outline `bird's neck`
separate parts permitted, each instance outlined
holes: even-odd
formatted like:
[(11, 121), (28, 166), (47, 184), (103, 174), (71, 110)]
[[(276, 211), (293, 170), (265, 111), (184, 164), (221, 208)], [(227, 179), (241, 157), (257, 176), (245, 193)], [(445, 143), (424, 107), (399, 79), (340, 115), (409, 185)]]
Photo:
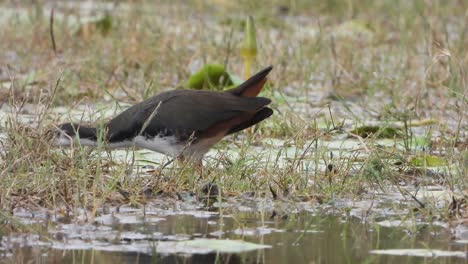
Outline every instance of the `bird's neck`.
[(101, 128), (90, 127), (79, 125), (74, 125), (73, 130), (69, 130), (65, 131), (61, 134), (56, 142), (56, 145), (65, 146), (71, 146), (73, 141), (78, 140), (81, 146), (86, 146), (97, 147), (100, 135), (99, 133), (103, 133), (102, 136), (102, 141), (106, 143), (106, 147), (111, 149), (122, 148), (127, 148), (133, 146), (133, 138), (119, 141), (108, 142), (107, 131), (101, 132)]
[(75, 125), (73, 124), (64, 131), (62, 131), (56, 141), (56, 145), (65, 146), (70, 146), (74, 140), (79, 140), (80, 144), (84, 146), (97, 146), (98, 136), (98, 132), (97, 128), (93, 127), (89, 127), (80, 125)]
[(83, 140), (87, 140), (93, 142), (97, 142), (98, 138), (98, 132), (97, 128), (93, 127), (79, 126), (76, 132), (80, 141)]

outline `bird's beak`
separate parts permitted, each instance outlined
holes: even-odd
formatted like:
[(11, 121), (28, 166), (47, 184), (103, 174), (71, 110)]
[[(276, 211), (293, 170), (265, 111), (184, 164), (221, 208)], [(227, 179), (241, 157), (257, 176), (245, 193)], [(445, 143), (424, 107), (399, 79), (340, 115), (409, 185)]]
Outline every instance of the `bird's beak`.
[(54, 126), (54, 127), (48, 130), (45, 134), (46, 139), (51, 142), (52, 145), (57, 146), (70, 146), (72, 143), (72, 138), (68, 135), (62, 130), (56, 126)]

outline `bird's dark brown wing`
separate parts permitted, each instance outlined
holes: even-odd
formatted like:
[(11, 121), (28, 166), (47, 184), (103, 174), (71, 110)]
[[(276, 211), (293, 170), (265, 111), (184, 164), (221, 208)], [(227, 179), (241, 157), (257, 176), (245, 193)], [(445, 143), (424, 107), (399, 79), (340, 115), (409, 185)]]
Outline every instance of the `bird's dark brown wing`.
[[(107, 126), (108, 132), (108, 138), (110, 142), (120, 141), (133, 138), (141, 132), (142, 135), (152, 137), (158, 135), (175, 135), (180, 138), (187, 138), (193, 133), (202, 133), (209, 128), (220, 122), (234, 118), (245, 113), (254, 113), (270, 103), (270, 99), (259, 97), (242, 97), (227, 93), (223, 93), (207, 91), (181, 90), (175, 90), (160, 94), (128, 109), (110, 121)], [(151, 120), (147, 123), (147, 127), (141, 131), (147, 119), (151, 116), (156, 108), (156, 112)]]

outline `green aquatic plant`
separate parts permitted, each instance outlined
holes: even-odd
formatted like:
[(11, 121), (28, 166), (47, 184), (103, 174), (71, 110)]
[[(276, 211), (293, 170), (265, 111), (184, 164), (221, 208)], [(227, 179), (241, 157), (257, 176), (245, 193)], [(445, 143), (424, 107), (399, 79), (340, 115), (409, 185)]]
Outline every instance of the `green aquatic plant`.
[(255, 60), (257, 53), (256, 31), (253, 17), (249, 16), (246, 21), (243, 40), (241, 48), (241, 55), (244, 61), (245, 77), (247, 79), (251, 76), (251, 66)]
[(223, 90), (223, 88), (230, 86), (234, 84), (229, 74), (225, 69), (223, 65), (215, 64), (206, 64), (199, 70), (191, 76), (187, 82), (188, 88), (199, 90), (203, 89), (216, 90)]

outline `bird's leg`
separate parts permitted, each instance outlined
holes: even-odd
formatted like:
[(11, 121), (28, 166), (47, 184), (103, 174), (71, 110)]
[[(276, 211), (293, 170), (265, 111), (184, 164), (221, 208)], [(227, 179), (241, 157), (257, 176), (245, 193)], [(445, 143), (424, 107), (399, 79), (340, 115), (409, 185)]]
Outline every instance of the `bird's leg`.
[(194, 163), (194, 166), (196, 171), (199, 175), (198, 181), (200, 181), (200, 179), (204, 179), (203, 172), (203, 164), (201, 158), (200, 160)]
[(191, 163), (186, 165), (192, 166), (192, 167), (199, 176), (198, 181), (204, 178), (203, 175), (203, 164), (201, 159), (199, 160), (193, 160), (185, 158), (183, 155), (181, 155), (177, 157), (177, 160), (180, 165), (188, 163)]
[(176, 159), (179, 165), (180, 165), (184, 164), (185, 160), (186, 160), (184, 156), (180, 155), (176, 157)]
[(156, 176), (159, 177), (161, 176), (163, 170), (169, 165), (173, 163), (175, 159), (170, 159), (170, 160), (161, 165), (159, 168), (155, 168), (147, 171), (147, 172), (151, 173)]

